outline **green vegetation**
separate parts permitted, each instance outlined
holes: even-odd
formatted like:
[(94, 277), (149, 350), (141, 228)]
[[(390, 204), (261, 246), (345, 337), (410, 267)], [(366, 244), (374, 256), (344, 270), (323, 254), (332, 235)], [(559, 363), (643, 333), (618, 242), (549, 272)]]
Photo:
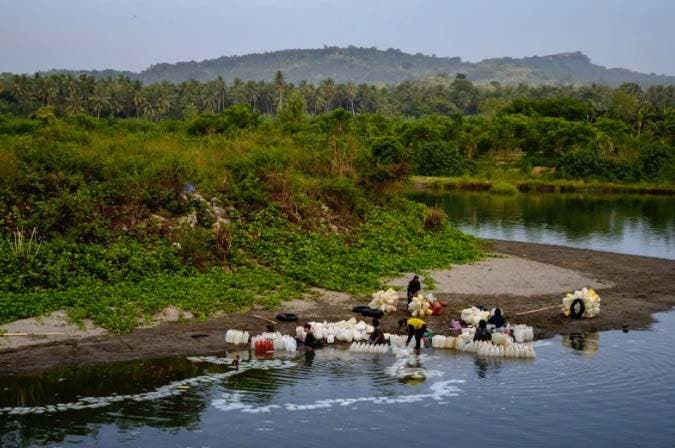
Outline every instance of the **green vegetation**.
[[(487, 191), (498, 194), (510, 194), (518, 192), (529, 193), (576, 193), (599, 194), (644, 194), (675, 195), (675, 185), (671, 183), (652, 183), (648, 182), (630, 183), (619, 183), (600, 181), (559, 180), (545, 180), (524, 176), (503, 179), (499, 177), (493, 180), (475, 177), (449, 177), (413, 176), (411, 180), (415, 190), (422, 189), (432, 191), (454, 190), (465, 191)], [(504, 189), (503, 193), (497, 190)]]
[(406, 80), (465, 73), (472, 81), (487, 84), (495, 81), (505, 85), (588, 85), (599, 83), (615, 86), (630, 82), (646, 86), (660, 84), (675, 84), (675, 77), (671, 76), (639, 73), (619, 68), (607, 68), (593, 64), (587, 56), (579, 52), (521, 58), (494, 58), (472, 63), (456, 57), (438, 57), (434, 55), (408, 54), (396, 49), (379, 50), (375, 48), (361, 48), (350, 46), (345, 48), (335, 47), (325, 47), (321, 49), (296, 49), (225, 57), (197, 62), (193, 61), (173, 64), (156, 64), (138, 73), (111, 70), (67, 72), (77, 76), (84, 74), (99, 78), (124, 76), (144, 83), (209, 81), (221, 78), (232, 84), (238, 79), (254, 81), (274, 79), (277, 70), (287, 73), (290, 81), (298, 83), (304, 81), (318, 83), (324, 81), (327, 73), (338, 83), (360, 82), (366, 84), (388, 84), (402, 82)]
[(478, 242), (446, 226), (447, 217), (441, 210), (425, 209), (400, 199), (411, 175), (434, 176), (414, 179), (441, 188), (488, 190), (501, 194), (531, 191), (646, 191), (672, 193), (675, 174), (675, 88), (655, 86), (645, 90), (631, 83), (615, 89), (599, 86), (577, 88), (476, 86), (463, 75), (380, 87), (335, 84), (329, 80), (318, 85), (288, 83), (280, 72), (272, 82), (226, 84), (223, 80), (145, 86), (125, 78), (97, 80), (91, 77), (3, 75), (0, 82), (0, 322), (66, 308), (78, 319), (89, 317), (115, 331), (124, 331), (168, 305), (179, 306), (201, 317), (258, 303), (269, 307), (316, 286), (362, 294), (378, 287), (383, 277), (474, 260), (482, 255)]
[(424, 219), (424, 225), (427, 230), (437, 231), (441, 231), (446, 225), (447, 221), (447, 215), (442, 209), (434, 207), (430, 207), (425, 210)]
[(43, 117), (28, 120), (8, 115), (2, 116), (0, 196), (0, 323), (65, 309), (77, 320), (88, 318), (113, 331), (126, 331), (171, 304), (203, 318), (219, 311), (232, 311), (256, 304), (272, 307), (284, 299), (297, 297), (313, 286), (358, 293), (371, 293), (387, 276), (479, 259), (483, 254), (476, 240), (444, 225), (435, 226), (433, 232), (425, 230), (425, 207), (397, 197), (408, 172), (398, 144), (388, 148), (382, 135), (370, 139), (365, 132), (371, 117), (357, 118), (341, 110), (314, 119), (301, 114), (297, 126), (286, 118), (259, 117), (244, 106), (235, 106), (217, 115), (198, 115), (187, 121), (150, 122), (142, 120)]
[(512, 195), (518, 193), (518, 189), (513, 185), (509, 183), (503, 182), (497, 182), (492, 184), (490, 188), (490, 192), (495, 194)]
[[(462, 74), (377, 87), (367, 85), (337, 84), (328, 78), (317, 86), (304, 82), (292, 85), (279, 71), (272, 82), (235, 82), (229, 85), (222, 79), (201, 83), (193, 81), (175, 85), (164, 83), (146, 86), (126, 78), (96, 80), (92, 77), (4, 75), (0, 77), (0, 110), (16, 116), (0, 115), (0, 134), (20, 136), (38, 132), (53, 121), (65, 118), (90, 131), (101, 127), (101, 119), (119, 131), (148, 132), (153, 128), (147, 120), (160, 123), (167, 132), (183, 131), (188, 137), (231, 136), (243, 130), (266, 128), (269, 116), (276, 116), (275, 125), (285, 135), (293, 135), (302, 147), (313, 148), (319, 141), (315, 135), (330, 132), (340, 137), (333, 146), (332, 163), (342, 164), (351, 144), (371, 145), (373, 156), (390, 170), (369, 173), (381, 181), (388, 176), (396, 177), (408, 173), (427, 176), (471, 176), (492, 181), (571, 179), (589, 181), (670, 184), (675, 177), (675, 86), (652, 86), (645, 90), (636, 84), (625, 84), (615, 89), (603, 86), (574, 87), (475, 85)], [(11, 169), (12, 160), (2, 160), (3, 170)], [(120, 122), (117, 118), (135, 118)]]

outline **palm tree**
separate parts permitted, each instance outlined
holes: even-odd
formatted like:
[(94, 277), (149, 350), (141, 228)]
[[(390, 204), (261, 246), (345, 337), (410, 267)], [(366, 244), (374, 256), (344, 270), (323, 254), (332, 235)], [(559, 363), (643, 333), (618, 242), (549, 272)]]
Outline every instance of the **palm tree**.
[(218, 98), (218, 104), (217, 111), (220, 112), (225, 108), (226, 98), (227, 86), (225, 82), (222, 77), (223, 76), (219, 76), (214, 82), (215, 88), (215, 92)]
[(319, 88), (320, 93), (322, 97), (324, 106), (324, 112), (328, 112), (332, 105), (334, 99), (335, 89), (335, 84), (331, 77), (321, 82)]
[(99, 119), (102, 111), (109, 108), (111, 99), (109, 94), (105, 86), (100, 82), (95, 88), (94, 93), (90, 96), (89, 101), (96, 115), (96, 118)]
[(11, 84), (10, 91), (12, 95), (16, 100), (20, 110), (28, 114), (33, 108), (33, 88), (31, 80), (25, 75), (19, 75), (13, 77)]
[(284, 101), (284, 96), (286, 85), (283, 73), (279, 70), (275, 73), (274, 83), (273, 81), (275, 94), (276, 104), (276, 110), (279, 111), (283, 107)]
[(139, 118), (141, 113), (144, 109), (146, 102), (143, 87), (140, 81), (135, 81), (132, 87), (131, 98), (131, 102), (135, 111), (136, 118)]
[(83, 108), (80, 94), (78, 81), (72, 77), (68, 77), (66, 81), (66, 91), (64, 111), (70, 116), (77, 115), (84, 112), (84, 108)]
[(346, 85), (346, 94), (350, 105), (350, 109), (352, 113), (352, 115), (355, 115), (355, 112), (354, 101), (356, 97), (358, 92), (358, 88), (357, 87), (354, 83), (350, 82)]

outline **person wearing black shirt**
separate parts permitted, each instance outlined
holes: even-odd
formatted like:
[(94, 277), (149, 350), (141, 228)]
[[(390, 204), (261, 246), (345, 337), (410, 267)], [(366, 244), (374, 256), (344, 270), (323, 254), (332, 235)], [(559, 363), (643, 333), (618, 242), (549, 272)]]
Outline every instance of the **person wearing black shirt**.
[(383, 344), (385, 343), (384, 332), (380, 327), (380, 323), (378, 319), (373, 319), (372, 324), (374, 330), (371, 334), (369, 338), (369, 343), (376, 345)]
[(308, 348), (309, 349), (313, 349), (317, 346), (317, 342), (310, 325), (309, 323), (306, 323), (303, 327), (306, 333), (305, 335), (304, 342), (304, 346)]
[(473, 341), (491, 341), (492, 337), (491, 331), (487, 329), (487, 324), (485, 320), (480, 320), (478, 329), (476, 331), (474, 336)]
[(407, 296), (408, 304), (411, 302), (412, 298), (416, 296), (421, 290), (421, 285), (419, 279), (417, 275), (415, 275), (411, 281), (409, 283), (407, 289)]
[(489, 318), (488, 323), (488, 324), (492, 325), (496, 328), (500, 328), (505, 326), (506, 325), (506, 321), (502, 315), (502, 311), (500, 308), (496, 308), (494, 312), (494, 315)]

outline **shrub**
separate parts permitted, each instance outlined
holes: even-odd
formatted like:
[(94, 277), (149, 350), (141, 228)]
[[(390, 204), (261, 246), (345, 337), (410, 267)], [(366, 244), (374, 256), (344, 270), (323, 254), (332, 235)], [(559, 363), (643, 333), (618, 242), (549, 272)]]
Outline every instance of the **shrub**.
[(513, 195), (518, 193), (517, 187), (509, 183), (505, 182), (496, 182), (491, 185), (490, 192), (494, 194)]
[(424, 227), (428, 230), (437, 232), (441, 230), (445, 225), (447, 221), (447, 215), (443, 209), (436, 207), (426, 207), (424, 214)]
[(462, 156), (458, 150), (449, 144), (444, 142), (430, 142), (422, 145), (414, 152), (414, 172), (417, 174), (431, 176), (437, 175), (456, 176), (460, 176), (473, 171), (473, 163)]

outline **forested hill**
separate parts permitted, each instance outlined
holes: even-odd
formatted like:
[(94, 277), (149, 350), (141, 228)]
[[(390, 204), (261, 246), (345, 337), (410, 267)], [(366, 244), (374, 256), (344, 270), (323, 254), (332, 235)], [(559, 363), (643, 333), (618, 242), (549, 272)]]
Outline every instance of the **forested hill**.
[(328, 47), (321, 49), (298, 49), (234, 56), (228, 56), (198, 62), (160, 63), (138, 73), (110, 70), (68, 72), (90, 74), (99, 78), (122, 75), (148, 84), (166, 81), (177, 83), (192, 80), (207, 81), (221, 77), (227, 82), (231, 82), (236, 78), (243, 80), (272, 80), (278, 70), (284, 73), (286, 80), (296, 83), (302, 80), (317, 84), (329, 77), (339, 83), (353, 82), (359, 84), (394, 83), (409, 79), (425, 78), (443, 74), (465, 73), (470, 80), (481, 83), (496, 81), (504, 85), (516, 85), (522, 83), (533, 85), (585, 85), (596, 83), (614, 86), (629, 82), (646, 86), (658, 84), (665, 85), (675, 84), (675, 76), (646, 74), (619, 68), (608, 68), (593, 64), (588, 56), (578, 52), (528, 57), (520, 59), (512, 58), (487, 59), (476, 63), (466, 62), (457, 57), (438, 57), (418, 54), (408, 54), (395, 49), (383, 50), (372, 48), (350, 48)]

